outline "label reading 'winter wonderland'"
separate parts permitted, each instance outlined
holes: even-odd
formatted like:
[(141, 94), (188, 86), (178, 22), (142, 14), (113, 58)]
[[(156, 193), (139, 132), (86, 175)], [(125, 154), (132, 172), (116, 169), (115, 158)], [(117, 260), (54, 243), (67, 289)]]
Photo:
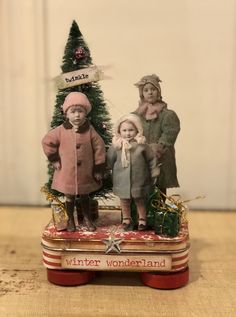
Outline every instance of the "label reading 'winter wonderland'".
[(63, 253), (62, 256), (62, 268), (75, 269), (105, 270), (138, 271), (171, 271), (171, 255), (116, 255), (94, 254), (95, 255), (80, 253)]

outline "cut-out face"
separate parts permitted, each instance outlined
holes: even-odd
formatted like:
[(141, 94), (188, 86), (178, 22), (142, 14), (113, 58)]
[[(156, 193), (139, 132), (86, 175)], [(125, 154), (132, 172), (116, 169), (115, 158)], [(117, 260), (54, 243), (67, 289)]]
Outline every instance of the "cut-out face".
[(143, 97), (146, 102), (153, 104), (159, 99), (159, 92), (157, 88), (153, 85), (150, 83), (148, 83), (144, 85), (143, 90)]
[(86, 111), (84, 107), (79, 105), (74, 105), (70, 107), (69, 107), (66, 113), (66, 116), (73, 125), (81, 125), (85, 120), (86, 115)]
[(136, 136), (138, 132), (137, 129), (133, 123), (129, 121), (125, 121), (121, 123), (120, 128), (120, 133), (121, 137), (128, 141), (129, 141), (133, 140), (135, 136)]

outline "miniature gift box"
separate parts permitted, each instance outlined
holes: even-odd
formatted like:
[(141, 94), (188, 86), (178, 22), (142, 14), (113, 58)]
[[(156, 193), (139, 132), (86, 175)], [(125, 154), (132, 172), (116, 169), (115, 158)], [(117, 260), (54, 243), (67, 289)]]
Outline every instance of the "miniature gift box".
[(161, 209), (155, 212), (155, 221), (154, 223), (155, 233), (159, 235), (165, 235), (170, 237), (174, 237), (178, 235), (180, 228), (180, 214), (178, 210), (171, 210), (171, 211), (167, 208), (162, 210)]
[(52, 202), (51, 205), (52, 213), (52, 217), (55, 228), (59, 231), (64, 230), (67, 228), (67, 224), (68, 216), (67, 216), (65, 208), (63, 204), (60, 204), (56, 202)]
[[(147, 220), (149, 225), (154, 229), (156, 234), (165, 236), (169, 237), (173, 237), (177, 236), (180, 230), (182, 222), (186, 221), (185, 217), (186, 213), (186, 207), (180, 199), (179, 195), (166, 196), (158, 190), (154, 191), (149, 197), (148, 201), (147, 214)], [(166, 200), (163, 199), (165, 196)]]

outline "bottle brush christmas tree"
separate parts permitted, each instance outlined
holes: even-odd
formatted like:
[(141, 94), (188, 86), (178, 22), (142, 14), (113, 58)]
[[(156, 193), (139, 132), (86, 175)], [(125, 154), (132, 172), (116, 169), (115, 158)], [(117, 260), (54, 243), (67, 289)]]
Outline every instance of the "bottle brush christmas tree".
[[(64, 122), (65, 118), (61, 110), (62, 105), (66, 96), (71, 92), (82, 92), (87, 96), (92, 106), (92, 109), (88, 116), (88, 118), (95, 129), (103, 139), (106, 146), (110, 145), (112, 136), (111, 127), (111, 122), (104, 98), (103, 94), (97, 81), (92, 81), (86, 83), (67, 87), (59, 88), (57, 93), (53, 117), (51, 123), (51, 128), (55, 128)], [(61, 69), (63, 74), (69, 73), (87, 68), (92, 66), (92, 60), (89, 49), (85, 42), (77, 24), (74, 20), (73, 20), (70, 30), (67, 42), (65, 48)], [(112, 190), (111, 176), (107, 175), (103, 182), (103, 187), (98, 191), (93, 193), (92, 196), (106, 198)], [(63, 194), (52, 189), (51, 186), (54, 170), (50, 162), (48, 165), (48, 171), (49, 177), (48, 181), (45, 185), (47, 190), (54, 195), (60, 196)]]

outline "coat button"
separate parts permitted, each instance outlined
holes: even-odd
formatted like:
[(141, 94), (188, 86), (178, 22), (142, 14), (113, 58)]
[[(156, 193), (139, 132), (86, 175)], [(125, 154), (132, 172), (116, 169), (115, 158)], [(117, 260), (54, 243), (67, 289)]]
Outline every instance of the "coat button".
[(82, 162), (81, 161), (77, 161), (77, 166), (80, 166)]
[(80, 144), (76, 144), (76, 148), (79, 149), (81, 145)]

